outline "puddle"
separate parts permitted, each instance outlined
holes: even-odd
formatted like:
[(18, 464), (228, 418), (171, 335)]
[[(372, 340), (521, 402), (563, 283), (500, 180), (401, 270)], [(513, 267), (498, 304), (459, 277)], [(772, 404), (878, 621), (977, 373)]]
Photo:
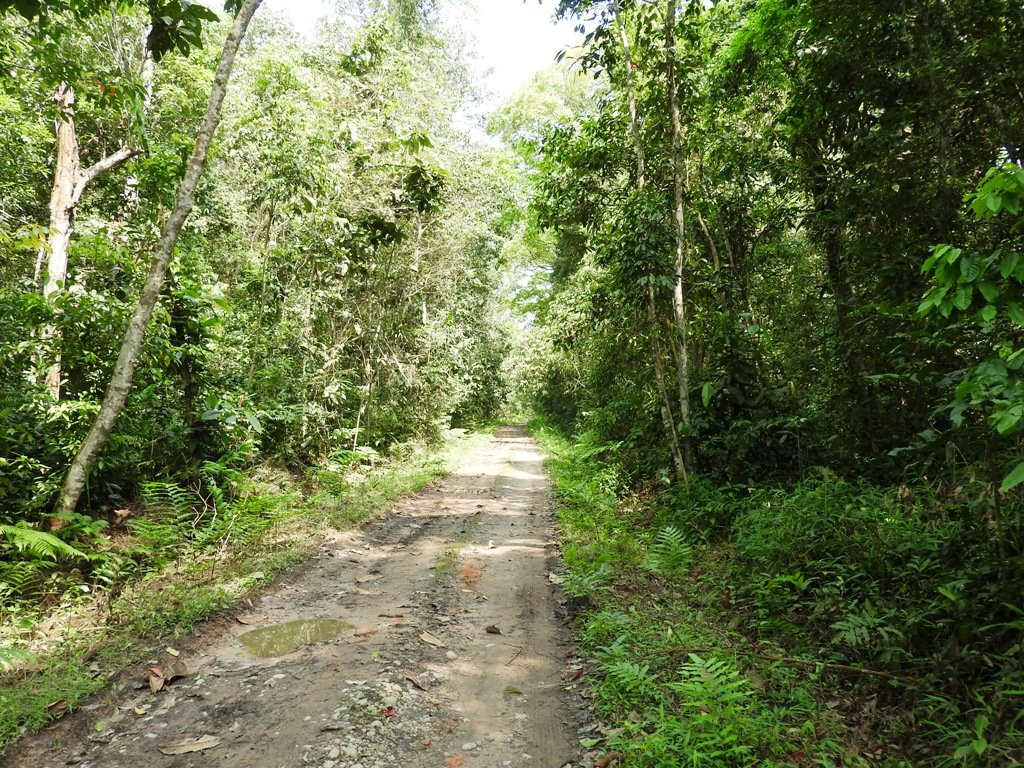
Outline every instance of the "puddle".
[(261, 657), (274, 657), (284, 655), (306, 645), (331, 639), (354, 626), (344, 621), (329, 619), (299, 619), (285, 622), (249, 631), (240, 635), (239, 640), (251, 654)]

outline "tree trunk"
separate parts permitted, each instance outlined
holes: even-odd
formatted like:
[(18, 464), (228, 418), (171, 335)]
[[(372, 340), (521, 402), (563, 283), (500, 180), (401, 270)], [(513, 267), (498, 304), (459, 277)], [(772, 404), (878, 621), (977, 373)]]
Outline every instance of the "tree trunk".
[[(80, 199), (87, 185), (97, 177), (136, 155), (136, 150), (125, 147), (106, 157), (84, 171), (80, 170), (80, 154), (74, 118), (75, 92), (69, 84), (63, 82), (58, 88), (54, 98), (57, 105), (54, 180), (49, 204), (50, 232), (46, 246), (40, 250), (37, 260), (37, 273), (45, 259), (47, 266), (43, 295), (49, 301), (63, 289), (67, 276), (68, 250), (74, 227), (75, 216)], [(43, 338), (55, 347), (45, 379), (46, 387), (55, 400), (59, 399), (61, 374), (60, 333), (56, 325), (48, 325), (43, 331)]]
[(665, 39), (666, 75), (671, 116), (674, 193), (674, 219), (676, 230), (676, 249), (674, 265), (673, 309), (678, 338), (677, 373), (680, 420), (686, 433), (681, 441), (682, 451), (688, 474), (693, 469), (693, 456), (692, 441), (689, 435), (692, 423), (690, 397), (690, 358), (687, 301), (688, 287), (684, 281), (684, 270), (687, 260), (689, 245), (686, 228), (684, 194), (684, 162), (682, 148), (682, 128), (678, 99), (675, 66), (675, 0), (667, 0)]
[(670, 402), (667, 391), (665, 367), (659, 334), (660, 330), (657, 320), (655, 296), (652, 282), (647, 284), (647, 299), (648, 317), (650, 325), (652, 355), (656, 387), (660, 402), (660, 409), (663, 425), (672, 455), (676, 475), (684, 481), (688, 480), (687, 464), (679, 440), (675, 425)]
[(618, 31), (623, 53), (626, 83), (627, 101), (630, 118), (630, 126), (636, 158), (636, 187), (641, 190), (645, 188), (645, 156), (637, 110), (631, 53), (631, 49), (626, 28), (621, 16), (620, 0), (615, 0), (612, 5), (616, 27)]
[[(126, 331), (112, 377), (96, 420), (69, 468), (57, 508), (59, 514), (73, 513), (85, 486), (87, 474), (110, 434), (124, 406), (131, 386), (134, 369), (140, 353), (148, 324), (163, 286), (165, 275), (179, 236), (193, 205), (193, 199), (213, 135), (219, 123), (221, 109), (236, 54), (251, 19), (262, 0), (245, 0), (236, 17), (232, 29), (225, 42), (209, 99), (207, 110), (197, 136), (196, 142), (179, 188), (176, 204), (164, 225), (159, 248), (154, 257), (136, 309)], [(57, 518), (53, 527), (60, 527), (61, 521)]]
[[(667, 387), (664, 359), (660, 338), (660, 329), (658, 324), (653, 282), (647, 284), (646, 303), (650, 328), (650, 339), (652, 363), (655, 374), (655, 381), (664, 432), (672, 454), (676, 475), (684, 480), (687, 476), (686, 465), (682, 455)], [(612, 4), (614, 19), (623, 53), (625, 72), (627, 101), (630, 118), (630, 127), (636, 158), (636, 188), (642, 191), (645, 187), (645, 154), (637, 110), (630, 43), (622, 17), (619, 0), (615, 0)]]

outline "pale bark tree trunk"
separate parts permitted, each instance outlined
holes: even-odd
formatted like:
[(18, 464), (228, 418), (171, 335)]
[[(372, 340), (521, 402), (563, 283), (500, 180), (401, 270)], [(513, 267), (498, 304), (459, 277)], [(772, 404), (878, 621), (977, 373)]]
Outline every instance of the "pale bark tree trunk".
[[(680, 445), (667, 387), (665, 365), (660, 336), (660, 325), (657, 320), (654, 286), (649, 281), (645, 297), (649, 323), (652, 364), (655, 374), (655, 382), (664, 431), (672, 456), (676, 475), (685, 480), (687, 476), (687, 467)], [(636, 158), (636, 188), (641, 191), (645, 188), (645, 154), (637, 110), (631, 51), (628, 34), (622, 16), (619, 0), (615, 0), (612, 4), (615, 23), (623, 53), (625, 71), (627, 102), (630, 118), (630, 127)]]
[(637, 110), (631, 51), (627, 29), (622, 18), (620, 0), (615, 0), (612, 5), (615, 23), (623, 52), (626, 84), (627, 102), (630, 118), (630, 126), (636, 158), (636, 187), (642, 190), (645, 186), (645, 154)]
[[(42, 263), (46, 262), (46, 279), (43, 291), (45, 297), (51, 301), (63, 288), (67, 277), (68, 251), (78, 205), (86, 187), (97, 177), (121, 164), (136, 154), (135, 149), (124, 147), (82, 171), (74, 115), (75, 92), (69, 84), (63, 82), (54, 94), (57, 108), (54, 179), (49, 205), (50, 233), (45, 247), (40, 250), (37, 258), (36, 277), (38, 282)], [(43, 329), (43, 339), (55, 347), (45, 379), (46, 387), (55, 400), (59, 398), (61, 371), (61, 356), (59, 350), (59, 329), (53, 324)]]
[(666, 76), (671, 116), (674, 193), (674, 218), (676, 230), (676, 249), (674, 269), (673, 310), (678, 337), (677, 374), (680, 420), (686, 433), (681, 441), (682, 451), (687, 473), (693, 469), (693, 456), (692, 441), (689, 434), (692, 423), (690, 396), (690, 345), (687, 306), (688, 287), (685, 282), (684, 275), (689, 248), (686, 226), (684, 194), (684, 161), (682, 147), (682, 124), (678, 100), (675, 60), (675, 38), (676, 0), (667, 0), (665, 40)]
[(653, 284), (649, 282), (647, 286), (647, 302), (648, 316), (651, 327), (650, 341), (651, 345), (656, 387), (659, 395), (660, 411), (664, 429), (672, 455), (676, 475), (685, 482), (688, 478), (687, 467), (676, 428), (667, 389), (664, 359), (661, 346), (659, 325), (657, 319)]
[[(84, 489), (88, 472), (107, 440), (124, 406), (131, 386), (134, 369), (140, 353), (148, 324), (163, 286), (165, 275), (179, 236), (193, 205), (193, 199), (213, 135), (219, 123), (221, 109), (236, 54), (250, 21), (263, 0), (244, 0), (224, 45), (210, 94), (207, 110), (197, 136), (195, 145), (180, 185), (175, 206), (165, 222), (158, 251), (154, 256), (136, 309), (128, 325), (111, 380), (95, 422), (82, 444), (68, 471), (57, 508), (58, 513), (68, 514), (73, 512)], [(61, 525), (60, 519), (52, 521), (57, 528)]]

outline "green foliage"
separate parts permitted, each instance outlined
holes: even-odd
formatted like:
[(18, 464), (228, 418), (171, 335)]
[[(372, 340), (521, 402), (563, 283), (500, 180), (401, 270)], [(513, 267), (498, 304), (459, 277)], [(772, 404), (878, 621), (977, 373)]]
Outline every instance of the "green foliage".
[[(149, 3), (49, 2), (0, 5), (0, 60), (15, 76), (0, 84), (0, 494), (5, 501), (0, 520), (19, 548), (31, 541), (40, 557), (4, 545), (0, 565), (10, 576), (7, 597), (22, 606), (83, 586), (114, 589), (183, 553), (206, 553), (260, 538), (280, 513), (251, 498), (244, 476), (261, 464), (276, 463), (347, 490), (352, 462), (375, 465), (403, 442), (442, 436), (450, 426), (484, 424), (502, 408), (509, 394), (503, 365), (514, 326), (495, 296), (505, 277), (504, 249), (518, 239), (523, 220), (514, 203), (521, 174), (507, 152), (468, 146), (452, 119), (470, 85), (433, 14), (420, 15), (421, 5), (341, 21), (314, 41), (301, 38), (279, 21), (256, 18), (189, 222), (152, 321), (126, 409), (90, 478), (80, 514), (57, 520), (49, 514), (68, 464), (95, 416), (162, 221), (192, 147), (216, 61), (201, 41), (225, 33), (208, 7), (176, 1)], [(61, 81), (76, 87), (75, 118), (83, 170), (123, 143), (141, 150), (132, 164), (95, 178), (77, 208), (66, 283), (52, 301), (43, 299), (34, 271), (45, 239), (53, 137), (52, 92)], [(43, 382), (46, 365), (59, 354), (63, 381), (56, 402)], [(140, 78), (146, 31), (156, 64), (149, 83)], [(49, 557), (58, 540), (86, 555), (74, 561)], [(43, 530), (55, 523), (64, 527), (52, 542)]]
[(672, 526), (668, 526), (660, 529), (656, 534), (650, 547), (645, 567), (654, 573), (666, 577), (677, 576), (690, 565), (692, 558), (692, 547), (687, 541), (682, 531)]
[[(668, 489), (642, 502), (628, 495), (609, 506), (609, 497), (623, 490), (597, 460), (611, 456), (588, 442), (574, 447), (551, 431), (539, 431), (554, 474), (572, 572), (565, 577), (567, 588), (601, 610), (583, 613), (579, 643), (598, 660), (597, 704), (604, 715), (624, 731), (608, 745), (637, 765), (716, 764), (787, 764), (800, 752), (836, 765), (844, 764), (844, 740), (860, 738), (835, 723), (814, 699), (881, 694), (899, 703), (888, 725), (870, 724), (879, 740), (911, 737), (908, 755), (892, 754), (888, 765), (1000, 765), (1021, 746), (1019, 691), (1024, 672), (1018, 655), (1024, 641), (1019, 595), (1023, 588), (1020, 546), (993, 533), (991, 521), (1016, 519), (1017, 511), (988, 509), (972, 486), (942, 498), (927, 487), (888, 489), (865, 483), (851, 483), (829, 474), (793, 487), (721, 488), (706, 483)], [(852, 676), (846, 681), (828, 673), (827, 663), (859, 667), (913, 680), (870, 683), (878, 678)], [(611, 573), (602, 563), (605, 550), (624, 552)], [(609, 496), (580, 496), (579, 489), (598, 487), (599, 477)], [(628, 542), (651, 535), (646, 555), (628, 547)], [(585, 546), (594, 530), (605, 532), (601, 550)]]
[(6, 537), (8, 547), (16, 552), (25, 554), (34, 558), (43, 560), (47, 559), (54, 560), (61, 558), (82, 558), (87, 557), (84, 553), (57, 537), (47, 532), (32, 529), (23, 522), (16, 525), (0, 525), (0, 534)]
[[(620, 595), (632, 578), (657, 585), (644, 599), (669, 602), (683, 593), (704, 611), (729, 609), (718, 621), (743, 633), (734, 650), (758, 643), (812, 670), (856, 699), (872, 695), (892, 705), (893, 728), (862, 724), (907, 746), (891, 765), (998, 765), (1019, 746), (1020, 594), (1024, 588), (1024, 464), (1021, 460), (1024, 302), (1022, 117), (1001, 105), (1018, 102), (1024, 17), (1006, 0), (909, 8), (814, 0), (689, 3), (675, 21), (675, 99), (669, 99), (666, 4), (588, 0), (560, 2), (558, 13), (582, 20), (582, 68), (598, 74), (594, 97), (566, 115), (569, 100), (553, 104), (547, 126), (517, 102), (499, 116), (499, 130), (524, 143), (522, 157), (536, 168), (530, 213), (550, 244), (531, 306), (537, 308), (529, 382), (538, 411), (581, 443), (574, 450), (549, 437), (573, 574), (566, 579), (609, 614), (651, 613), (654, 609)], [(612, 712), (627, 733), (620, 747), (629, 764), (852, 764), (828, 732), (819, 732), (821, 753), (789, 745), (773, 750), (715, 720), (726, 739), (688, 753), (702, 726), (683, 722), (673, 700), (658, 718), (645, 683), (645, 700)], [(613, 630), (592, 618), (619, 666), (600, 684), (632, 696), (627, 672), (662, 678), (653, 638), (633, 626)], [(681, 483), (667, 436), (674, 427), (693, 454), (693, 473)], [(788, 699), (754, 689), (796, 719), (811, 695), (787, 681)], [(586, 586), (609, 551), (618, 557), (599, 594)], [(844, 685), (827, 670), (871, 668)], [(949, 705), (925, 725), (931, 695)], [(673, 131), (671, 101), (678, 105), (680, 130)], [(817, 730), (820, 717), (790, 727)]]
[[(955, 400), (949, 408), (949, 418), (955, 427), (963, 427), (967, 415), (971, 410), (981, 412), (999, 435), (1015, 435), (1021, 431), (1024, 414), (1024, 377), (1019, 373), (1024, 361), (1024, 348), (1019, 345), (1020, 328), (1024, 326), (1024, 258), (1016, 243), (1024, 221), (1024, 169), (1012, 162), (1005, 162), (990, 169), (976, 191), (966, 198), (974, 217), (989, 230), (985, 239), (999, 244), (990, 252), (968, 252), (948, 244), (936, 246), (922, 266), (922, 273), (932, 276), (933, 282), (917, 309), (920, 314), (937, 313), (945, 318), (955, 317), (954, 329), (966, 337), (969, 367), (959, 375), (955, 388)], [(1024, 463), (1018, 463), (1002, 481), (1001, 492), (1009, 491), (1024, 481)]]

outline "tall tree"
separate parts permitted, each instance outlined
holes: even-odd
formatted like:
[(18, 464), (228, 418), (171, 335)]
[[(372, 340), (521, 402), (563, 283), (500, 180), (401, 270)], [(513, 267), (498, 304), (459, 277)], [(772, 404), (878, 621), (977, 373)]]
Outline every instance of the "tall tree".
[[(179, 237), (193, 205), (194, 195), (204, 168), (209, 147), (220, 120), (221, 110), (237, 51), (251, 20), (262, 0), (243, 0), (232, 27), (225, 41), (211, 91), (205, 116), (178, 191), (177, 200), (164, 225), (158, 250), (153, 259), (135, 311), (129, 323), (112, 376), (95, 422), (80, 447), (66, 475), (57, 509), (58, 515), (72, 514), (85, 487), (88, 472), (109, 436), (126, 402), (148, 324), (164, 284), (164, 279)], [(62, 527), (59, 516), (53, 527)]]
[[(65, 285), (68, 266), (68, 249), (74, 230), (75, 217), (83, 193), (89, 184), (103, 174), (117, 167), (137, 154), (137, 149), (126, 145), (82, 170), (79, 143), (74, 116), (75, 91), (72, 85), (63, 81), (57, 88), (54, 99), (57, 106), (55, 153), (52, 189), (49, 206), (49, 234), (37, 257), (37, 281), (40, 263), (46, 262), (46, 279), (43, 291), (46, 298), (52, 302)], [(60, 334), (57, 325), (48, 325), (43, 335), (54, 347), (45, 378), (46, 386), (54, 400), (59, 399), (61, 377)]]
[(675, 31), (676, 21), (676, 0), (667, 0), (665, 18), (665, 71), (671, 122), (672, 144), (673, 192), (674, 197), (673, 218), (676, 230), (673, 291), (673, 310), (677, 334), (677, 379), (680, 419), (684, 434), (680, 441), (684, 466), (683, 478), (693, 470), (692, 421), (690, 398), (690, 369), (691, 363), (688, 300), (688, 278), (692, 278), (692, 266), (689, 262), (690, 243), (688, 238), (684, 192), (686, 168), (683, 152), (682, 125), (678, 100), (678, 87), (676, 73)]

